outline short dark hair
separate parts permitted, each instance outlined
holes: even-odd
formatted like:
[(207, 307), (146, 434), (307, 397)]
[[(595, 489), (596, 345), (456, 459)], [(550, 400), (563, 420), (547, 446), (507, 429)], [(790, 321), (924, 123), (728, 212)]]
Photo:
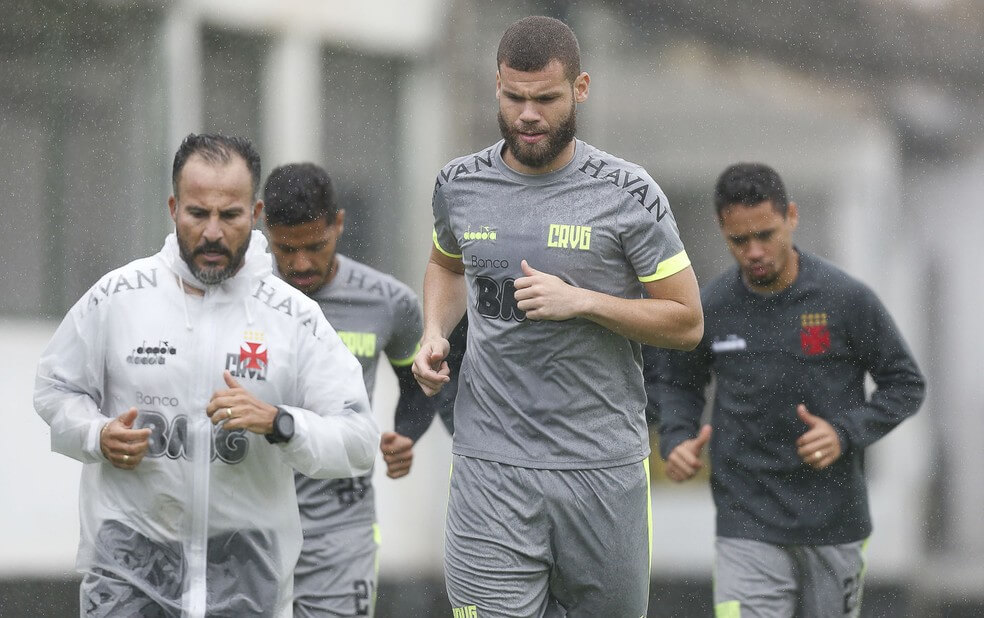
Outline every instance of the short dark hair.
[(719, 221), (724, 210), (735, 205), (754, 206), (766, 201), (770, 201), (774, 209), (785, 218), (788, 208), (788, 200), (784, 184), (778, 173), (770, 166), (760, 163), (736, 163), (723, 170), (716, 183), (714, 193), (714, 204)]
[(311, 222), (323, 218), (330, 224), (335, 220), (338, 210), (333, 184), (326, 170), (312, 163), (293, 163), (278, 167), (271, 172), (266, 181), (263, 192), (265, 219), (267, 225), (295, 225)]
[(530, 72), (542, 70), (554, 59), (558, 60), (564, 68), (565, 76), (572, 83), (581, 72), (579, 46), (575, 35), (571, 28), (563, 22), (553, 18), (544, 16), (530, 16), (517, 21), (507, 28), (500, 41), (496, 61), (498, 70), (503, 64), (518, 71)]
[(248, 138), (215, 134), (196, 134), (192, 133), (184, 138), (175, 155), (172, 168), (172, 189), (176, 198), (178, 194), (178, 182), (180, 174), (187, 161), (191, 156), (196, 154), (209, 163), (229, 163), (233, 154), (240, 156), (245, 162), (251, 177), (252, 197), (255, 197), (259, 187), (261, 172), (261, 164), (259, 155)]

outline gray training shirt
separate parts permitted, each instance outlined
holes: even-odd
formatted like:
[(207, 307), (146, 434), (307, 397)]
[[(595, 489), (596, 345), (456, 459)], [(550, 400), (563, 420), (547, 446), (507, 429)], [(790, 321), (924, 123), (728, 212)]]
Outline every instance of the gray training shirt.
[[(333, 279), (311, 296), (320, 306), (331, 325), (362, 366), (366, 388), (371, 399), (380, 352), (385, 352), (391, 363), (398, 366), (411, 364), (422, 333), (422, 321), (417, 297), (409, 287), (392, 277), (337, 253), (338, 269)], [(298, 473), (295, 477), (297, 496), (303, 529), (306, 534), (319, 531), (371, 524), (375, 521), (374, 496), (370, 474), (358, 478), (326, 480), (309, 478)]]
[(519, 466), (547, 469), (601, 468), (639, 462), (649, 454), (640, 345), (591, 321), (578, 318), (561, 322), (528, 320), (516, 306), (514, 280), (524, 276), (520, 262), (524, 259), (535, 269), (557, 276), (572, 285), (628, 299), (644, 297), (643, 282), (658, 280), (681, 271), (690, 265), (664, 192), (643, 169), (577, 140), (573, 160), (560, 170), (544, 175), (524, 175), (510, 169), (501, 158), (502, 141), (480, 152), (453, 160), (439, 172), (433, 196), (434, 244), (445, 255), (463, 260), (467, 285), (469, 335), (455, 408), (454, 453)]

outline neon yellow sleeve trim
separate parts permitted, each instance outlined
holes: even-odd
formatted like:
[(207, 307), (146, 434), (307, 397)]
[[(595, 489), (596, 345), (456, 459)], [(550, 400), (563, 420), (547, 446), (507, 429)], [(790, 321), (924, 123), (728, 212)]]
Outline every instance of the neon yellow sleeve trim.
[(741, 618), (741, 606), (740, 601), (727, 601), (717, 604), (714, 609), (715, 613), (715, 618)]
[(391, 365), (398, 367), (403, 367), (407, 366), (412, 365), (415, 357), (420, 348), (419, 342), (416, 347), (414, 352), (410, 356), (403, 359), (390, 359)]
[(462, 258), (462, 254), (456, 254), (450, 253), (441, 247), (438, 241), (436, 229), (433, 229), (433, 242), (435, 247), (443, 254), (451, 258), (458, 259)]
[(658, 280), (666, 278), (681, 271), (692, 264), (691, 263), (685, 250), (663, 261), (659, 264), (655, 273), (645, 277), (639, 277), (639, 281), (644, 283)]

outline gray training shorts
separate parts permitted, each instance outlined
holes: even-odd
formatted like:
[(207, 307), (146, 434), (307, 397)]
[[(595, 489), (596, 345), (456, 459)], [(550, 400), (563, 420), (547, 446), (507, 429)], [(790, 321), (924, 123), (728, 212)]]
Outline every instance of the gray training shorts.
[(445, 561), (447, 588), (454, 618), (537, 618), (557, 615), (572, 618), (639, 618), (647, 613), (651, 551), (651, 520), (648, 461), (611, 468), (579, 470), (548, 470), (524, 468), (456, 455), (453, 460), (447, 519)]
[(865, 569), (864, 552), (866, 540), (836, 545), (778, 545), (746, 539), (717, 537), (714, 573), (714, 592), (715, 618), (855, 618), (859, 615)]
[(374, 616), (377, 581), (377, 554), (379, 543), (378, 527), (374, 524), (305, 535), (302, 549), (294, 574), (294, 618), (335, 617), (370, 617)]

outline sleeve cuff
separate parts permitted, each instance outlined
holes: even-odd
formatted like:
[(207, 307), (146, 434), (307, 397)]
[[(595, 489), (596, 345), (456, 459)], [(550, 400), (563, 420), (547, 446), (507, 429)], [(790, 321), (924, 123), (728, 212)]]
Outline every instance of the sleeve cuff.
[(437, 233), (436, 229), (434, 229), (432, 234), (434, 247), (443, 254), (448, 257), (455, 259), (460, 259), (462, 256), (462, 254), (456, 254), (449, 252), (443, 248), (441, 246), (438, 240)]
[(831, 421), (830, 423), (839, 438), (842, 456), (850, 450), (851, 444), (847, 430), (837, 422)]
[(113, 419), (99, 419), (92, 422), (89, 427), (85, 441), (86, 442), (83, 448), (85, 455), (94, 461), (103, 462), (108, 461), (101, 449), (101, 434), (104, 429)]
[(685, 250), (677, 254), (659, 263), (656, 270), (653, 274), (643, 277), (639, 277), (639, 281), (645, 283), (666, 278), (679, 272), (692, 264)]
[[(333, 429), (313, 427), (309, 415), (317, 416), (312, 412), (292, 406), (280, 405), (293, 416), (295, 433), (288, 442), (272, 445), (282, 451), (286, 464), (305, 475), (317, 478), (345, 478), (356, 476), (350, 464), (344, 439), (340, 432)], [(316, 431), (318, 436), (312, 436)]]
[(390, 363), (395, 367), (404, 367), (411, 366), (413, 363), (417, 353), (420, 348), (419, 342), (413, 351), (410, 355), (405, 358), (400, 359), (396, 359), (390, 358)]
[(660, 457), (665, 461), (666, 461), (669, 455), (679, 444), (688, 439), (688, 437), (681, 435), (665, 436), (661, 434), (659, 442)]

